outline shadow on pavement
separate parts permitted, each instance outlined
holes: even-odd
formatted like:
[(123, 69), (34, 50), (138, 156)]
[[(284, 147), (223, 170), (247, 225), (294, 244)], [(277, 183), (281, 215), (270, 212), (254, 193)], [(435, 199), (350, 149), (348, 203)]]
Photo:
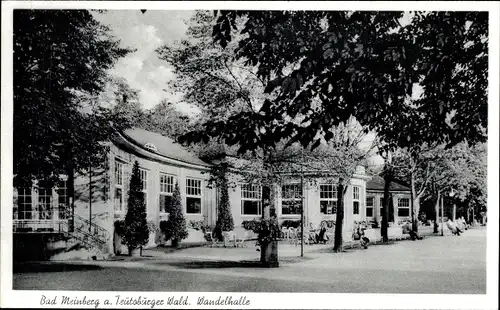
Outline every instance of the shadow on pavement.
[(57, 272), (82, 271), (89, 270), (93, 270), (102, 269), (101, 267), (93, 265), (76, 264), (56, 263), (39, 263), (36, 262), (32, 263), (13, 263), (13, 273), (34, 273)]
[(162, 262), (157, 264), (168, 265), (173, 266), (181, 268), (193, 269), (216, 268), (257, 268), (264, 267), (260, 261), (247, 261), (244, 260), (240, 261), (194, 261), (172, 262)]

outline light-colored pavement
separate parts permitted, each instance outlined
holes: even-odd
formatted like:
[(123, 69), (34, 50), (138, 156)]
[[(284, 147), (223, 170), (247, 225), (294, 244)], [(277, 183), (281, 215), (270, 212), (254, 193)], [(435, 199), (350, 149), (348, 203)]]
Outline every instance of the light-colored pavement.
[[(257, 261), (260, 254), (251, 243), (245, 248), (193, 248), (166, 254), (157, 252), (154, 258), (142, 261), (84, 262), (72, 265), (72, 271), (49, 272), (22, 272), (14, 274), (14, 289), (102, 290), (135, 291), (224, 291), (315, 292), (346, 293), (354, 292), (365, 293), (424, 293), (484, 294), (486, 290), (486, 229), (473, 229), (460, 236), (430, 237), (420, 241), (404, 241), (389, 245), (372, 246), (365, 250), (356, 250), (338, 254), (331, 251), (332, 246), (320, 246), (306, 247), (306, 259), (292, 258), (300, 256), (300, 247), (280, 245), (281, 267), (272, 269), (262, 268), (240, 261)], [(68, 268), (66, 263), (61, 267), (53, 262), (44, 268)]]

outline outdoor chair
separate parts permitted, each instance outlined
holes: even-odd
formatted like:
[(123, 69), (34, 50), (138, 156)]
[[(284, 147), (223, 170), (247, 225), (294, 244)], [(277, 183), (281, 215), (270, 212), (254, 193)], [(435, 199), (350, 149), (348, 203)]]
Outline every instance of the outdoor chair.
[(283, 240), (287, 240), (285, 241), (289, 242), (290, 234), (289, 229), (285, 227), (282, 227), (281, 232), (282, 232)]
[(220, 240), (219, 240), (212, 234), (214, 233), (210, 231), (205, 233), (205, 239), (209, 242), (209, 246), (212, 247), (217, 246), (217, 245)]
[(298, 234), (297, 230), (293, 228), (289, 228), (289, 239), (288, 239), (290, 244), (298, 245)]
[(327, 244), (333, 244), (334, 242), (334, 228), (328, 228), (326, 232), (327, 240)]
[(228, 247), (228, 246), (232, 241), (233, 243), (235, 248), (236, 247), (235, 236), (234, 231), (225, 231), (223, 232), (222, 233), (224, 241), (224, 247)]
[(237, 228), (233, 231), (234, 245), (236, 247), (244, 247), (245, 245), (245, 241), (247, 240), (248, 236), (248, 232), (246, 229), (242, 228)]

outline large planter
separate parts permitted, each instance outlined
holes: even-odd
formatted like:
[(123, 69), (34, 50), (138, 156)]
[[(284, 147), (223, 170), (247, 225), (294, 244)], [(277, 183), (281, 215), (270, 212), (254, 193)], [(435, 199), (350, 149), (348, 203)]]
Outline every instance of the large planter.
[(172, 247), (177, 248), (177, 249), (181, 247), (180, 246), (181, 241), (178, 239), (172, 239), (171, 241)]
[(274, 241), (261, 243), (261, 262), (264, 268), (265, 267), (279, 267), (278, 254), (278, 241)]
[(129, 256), (136, 257), (140, 257), (141, 252), (139, 247), (131, 250), (129, 248)]

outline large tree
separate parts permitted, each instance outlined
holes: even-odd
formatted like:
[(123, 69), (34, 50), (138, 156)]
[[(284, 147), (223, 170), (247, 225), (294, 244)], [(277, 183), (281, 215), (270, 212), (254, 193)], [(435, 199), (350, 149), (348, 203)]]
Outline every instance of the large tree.
[(109, 140), (115, 126), (120, 128), (121, 120), (117, 115), (97, 104), (96, 96), (102, 91), (106, 82), (107, 72), (119, 58), (127, 55), (130, 50), (119, 47), (119, 41), (113, 38), (107, 28), (97, 22), (89, 11), (83, 10), (14, 10), (14, 73), (14, 185), (30, 183), (34, 179), (52, 180), (63, 174), (87, 170), (104, 153), (105, 145), (98, 142)]
[[(205, 135), (216, 132), (228, 141), (237, 141), (243, 148), (272, 145), (284, 137), (291, 137), (305, 145), (317, 145), (321, 138), (329, 140), (332, 135), (331, 128), (353, 116), (368, 130), (375, 130), (385, 146), (379, 150), (388, 160), (384, 174), (387, 184), (392, 180), (391, 152), (397, 147), (406, 148), (413, 154), (418, 154), (423, 143), (453, 145), (465, 140), (472, 144), (486, 139), (487, 109), (488, 17), (486, 12), (435, 12), (407, 14), (408, 24), (400, 24), (404, 12), (282, 11), (220, 11), (213, 31), (214, 39), (224, 47), (235, 40), (239, 43), (234, 55), (249, 67), (256, 69), (257, 76), (266, 83), (266, 96), (259, 111), (235, 115), (225, 123), (210, 121), (205, 123)], [(288, 121), (302, 117), (302, 125)], [(239, 18), (245, 19), (244, 23), (237, 23)], [(422, 88), (419, 96), (414, 90)], [(384, 202), (388, 204), (387, 193)]]
[[(199, 11), (190, 21), (188, 30), (189, 40), (182, 41), (178, 46), (164, 46), (157, 50), (161, 59), (166, 61), (174, 68), (177, 78), (171, 85), (174, 90), (184, 93), (184, 100), (199, 107), (202, 112), (199, 123), (211, 122), (218, 125), (212, 128), (202, 127), (181, 137), (181, 141), (196, 142), (211, 146), (216, 140), (217, 146), (211, 149), (213, 157), (222, 154), (233, 156), (243, 160), (232, 171), (238, 170), (241, 176), (269, 188), (276, 182), (281, 182), (284, 175), (298, 174), (301, 170), (306, 170), (308, 176), (321, 174), (336, 177), (336, 181), (343, 186), (339, 192), (342, 196), (354, 171), (353, 166), (360, 163), (363, 156), (349, 156), (360, 151), (356, 148), (359, 140), (348, 136), (349, 122), (332, 130), (330, 139), (336, 134), (344, 140), (339, 139), (325, 147), (329, 152), (311, 152), (304, 150), (292, 140), (288, 139), (282, 143), (257, 143), (256, 139), (262, 134), (272, 135), (274, 130), (273, 117), (266, 118), (261, 111), (264, 98), (265, 82), (258, 74), (256, 70), (245, 65), (245, 61), (234, 56), (239, 45), (235, 41), (223, 48), (214, 43), (211, 36), (215, 20), (211, 12)], [(254, 123), (256, 114), (262, 126), (257, 133), (252, 133), (249, 143), (255, 143), (253, 148), (250, 144), (242, 144), (239, 135), (248, 131), (226, 135), (225, 126), (233, 126), (232, 121), (243, 114), (247, 116), (240, 122)], [(287, 130), (292, 130), (301, 124), (301, 119), (297, 118), (288, 123)], [(338, 154), (334, 162), (319, 168), (317, 164), (328, 158), (334, 159), (333, 153)], [(342, 219), (340, 215), (337, 227), (341, 230)], [(314, 163), (314, 173), (311, 174), (310, 162)], [(242, 25), (243, 20), (239, 19), (234, 21)], [(202, 151), (207, 155), (207, 148), (203, 146)], [(271, 214), (264, 210), (264, 218)], [(341, 239), (339, 239), (337, 248), (341, 248)], [(216, 130), (204, 133), (205, 129)], [(307, 161), (301, 156), (305, 154)]]

